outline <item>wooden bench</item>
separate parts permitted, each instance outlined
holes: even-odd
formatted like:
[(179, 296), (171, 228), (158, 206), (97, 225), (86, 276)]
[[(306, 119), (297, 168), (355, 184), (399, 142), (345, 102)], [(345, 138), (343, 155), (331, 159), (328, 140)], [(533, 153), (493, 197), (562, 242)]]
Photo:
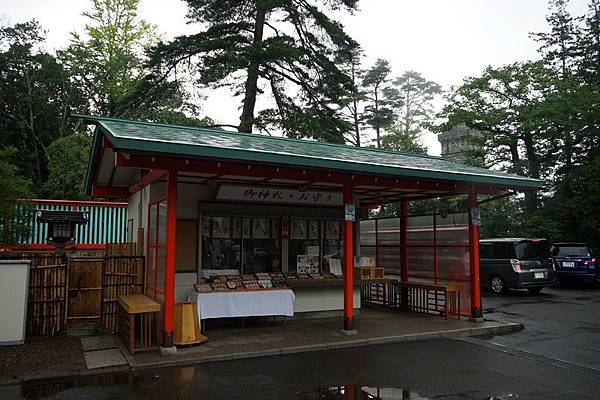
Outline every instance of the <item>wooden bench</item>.
[(132, 294), (130, 295), (119, 295), (118, 299), (119, 309), (119, 320), (117, 328), (119, 336), (126, 346), (131, 354), (141, 351), (150, 351), (158, 349), (158, 334), (157, 325), (161, 308), (160, 304), (142, 294)]

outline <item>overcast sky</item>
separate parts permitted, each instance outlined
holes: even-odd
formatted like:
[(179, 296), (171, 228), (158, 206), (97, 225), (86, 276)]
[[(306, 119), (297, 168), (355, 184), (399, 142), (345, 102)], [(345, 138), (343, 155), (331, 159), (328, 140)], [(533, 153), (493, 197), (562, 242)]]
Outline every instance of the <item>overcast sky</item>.
[[(529, 32), (546, 31), (547, 0), (360, 0), (360, 10), (353, 15), (344, 15), (341, 19), (350, 35), (360, 43), (365, 50), (367, 66), (380, 57), (390, 60), (395, 76), (406, 70), (414, 70), (448, 88), (461, 82), (464, 77), (478, 74), (488, 65), (498, 66), (514, 62), (537, 58), (535, 43), (528, 36)], [(0, 14), (11, 24), (35, 18), (48, 30), (48, 50), (64, 47), (69, 39), (69, 32), (81, 29), (84, 23), (81, 13), (90, 8), (91, 0), (0, 0)], [(160, 32), (167, 39), (178, 35), (195, 32), (195, 27), (186, 23), (186, 3), (180, 0), (141, 0), (140, 13), (142, 17), (158, 26)], [(226, 92), (220, 91), (211, 95), (202, 108), (205, 113), (219, 122), (237, 124), (239, 119), (238, 103), (232, 102)], [(423, 139), (431, 154), (439, 154), (441, 148), (434, 135), (428, 134)], [(570, 9), (576, 15), (584, 14), (588, 0), (571, 0)]]

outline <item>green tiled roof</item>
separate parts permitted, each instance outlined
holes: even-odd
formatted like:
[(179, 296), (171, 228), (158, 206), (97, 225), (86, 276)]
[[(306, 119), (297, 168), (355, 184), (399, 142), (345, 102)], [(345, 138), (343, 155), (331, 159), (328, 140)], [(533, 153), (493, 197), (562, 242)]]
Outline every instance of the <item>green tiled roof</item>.
[[(445, 160), (439, 157), (419, 155), (344, 145), (340, 145), (308, 140), (299, 140), (255, 134), (237, 133), (212, 129), (152, 123), (83, 115), (73, 116), (95, 123), (98, 128), (96, 135), (105, 134), (116, 148), (133, 152), (138, 151), (146, 151), (209, 158), (279, 164), (318, 169), (346, 171), (359, 174), (380, 175), (426, 179), (496, 186), (519, 189), (537, 189), (542, 187), (544, 181), (466, 165)], [(93, 168), (97, 160), (92, 159), (89, 167)], [(98, 157), (94, 153), (91, 158)]]

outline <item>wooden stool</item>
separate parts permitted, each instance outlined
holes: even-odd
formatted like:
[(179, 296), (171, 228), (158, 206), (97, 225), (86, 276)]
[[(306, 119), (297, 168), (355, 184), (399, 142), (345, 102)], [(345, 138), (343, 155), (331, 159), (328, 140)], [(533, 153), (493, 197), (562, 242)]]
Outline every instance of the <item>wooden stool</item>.
[(142, 294), (133, 294), (131, 295), (118, 295), (119, 311), (119, 320), (117, 328), (119, 336), (128, 348), (131, 355), (138, 351), (151, 351), (159, 348), (157, 325), (159, 314), (161, 310), (161, 305)]

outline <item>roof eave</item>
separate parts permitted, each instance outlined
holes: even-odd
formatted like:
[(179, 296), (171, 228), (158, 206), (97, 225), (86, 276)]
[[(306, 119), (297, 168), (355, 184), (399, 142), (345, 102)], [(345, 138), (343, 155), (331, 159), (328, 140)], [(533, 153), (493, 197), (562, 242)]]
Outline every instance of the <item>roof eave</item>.
[[(268, 163), (290, 165), (298, 165), (299, 160), (305, 161), (307, 167), (340, 170), (348, 173), (385, 175), (389, 176), (416, 179), (425, 179), (473, 184), (475, 186), (497, 186), (509, 189), (520, 190), (540, 190), (545, 183), (541, 180), (525, 177), (521, 178), (488, 176), (481, 176), (470, 174), (452, 173), (429, 170), (382, 166), (372, 166), (365, 164), (359, 164), (365, 167), (359, 170), (350, 168), (345, 162), (321, 159), (319, 163), (315, 163), (315, 159), (299, 156), (280, 154), (271, 157)], [(191, 146), (187, 144), (158, 142), (162, 145), (162, 149), (156, 149), (157, 141), (144, 141), (136, 139), (115, 137), (110, 131), (106, 129), (115, 148), (131, 152), (139, 151), (183, 156), (230, 160), (240, 160), (256, 162), (265, 162), (264, 155), (249, 151), (233, 149), (218, 149), (218, 155), (214, 148), (203, 146)], [(398, 170), (402, 170), (403, 174), (398, 174)]]

